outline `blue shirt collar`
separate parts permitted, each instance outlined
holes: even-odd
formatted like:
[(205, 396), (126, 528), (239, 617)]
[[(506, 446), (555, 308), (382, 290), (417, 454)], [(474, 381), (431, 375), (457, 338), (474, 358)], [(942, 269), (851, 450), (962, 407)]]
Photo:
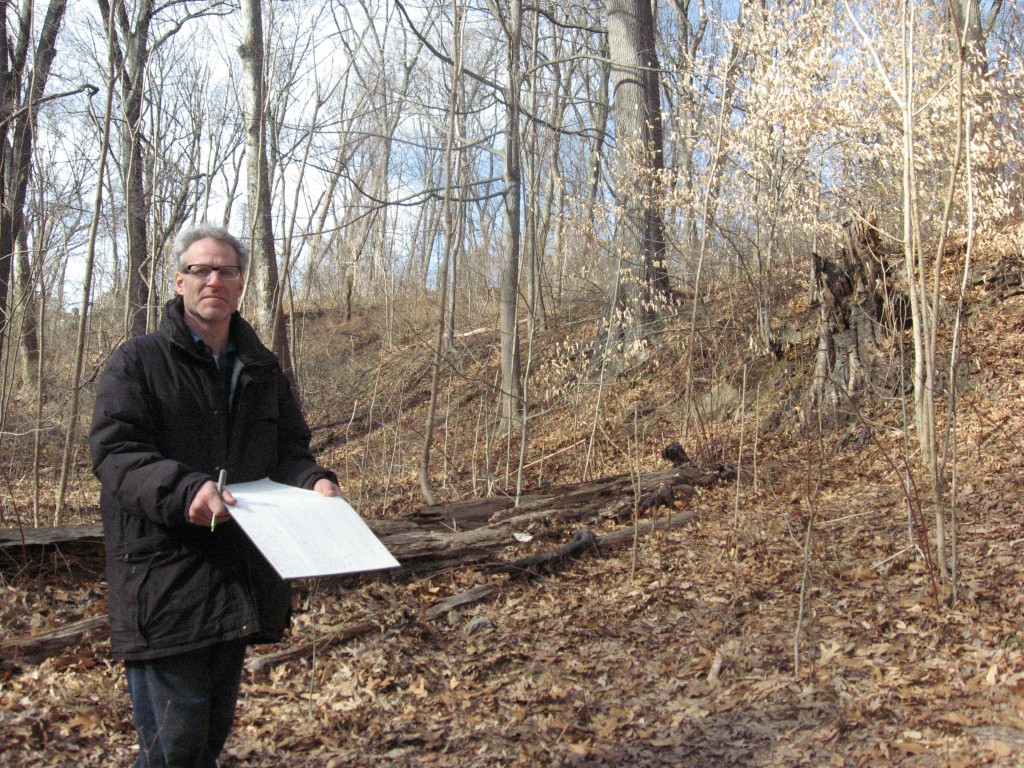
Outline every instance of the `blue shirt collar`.
[[(194, 330), (186, 326), (191, 337), (196, 345), (201, 349), (212, 355), (212, 350), (201, 338)], [(225, 354), (236, 352), (236, 347), (235, 342), (229, 339), (225, 349)]]

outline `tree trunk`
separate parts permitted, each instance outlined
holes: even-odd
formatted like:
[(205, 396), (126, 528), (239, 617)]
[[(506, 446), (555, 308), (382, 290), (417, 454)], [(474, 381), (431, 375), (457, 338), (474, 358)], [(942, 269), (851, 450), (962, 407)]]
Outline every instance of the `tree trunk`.
[(453, 3), (453, 34), (456, 41), (455, 56), (448, 110), (448, 120), (444, 162), (445, 182), (442, 205), (445, 223), (445, 249), (437, 281), (440, 297), (431, 378), (430, 390), (420, 467), (420, 482), (425, 501), (429, 505), (435, 504), (436, 500), (430, 481), (430, 462), (440, 371), (443, 360), (449, 284), (449, 270), (455, 247), (456, 218), (452, 196), (459, 173), (457, 166), (455, 144), (457, 131), (462, 72), (462, 16), (458, 5)]
[[(97, 184), (92, 211), (76, 338), (70, 406), (71, 410), (69, 423), (67, 428), (61, 458), (61, 467), (54, 513), (54, 526), (60, 527), (63, 519), (64, 504), (72, 470), (72, 458), (77, 439), (78, 422), (80, 417), (80, 394), (84, 368), (89, 324), (90, 309), (92, 305), (92, 284), (99, 224), (103, 207), (104, 184)], [(108, 80), (99, 160), (97, 166), (97, 177), (103, 179), (107, 157), (110, 148), (115, 70), (114, 54), (109, 52)], [(107, 18), (108, 37), (112, 38), (114, 33), (114, 22), (112, 12)]]
[[(150, 286), (147, 267), (149, 198), (146, 192), (143, 152), (143, 107), (147, 67), (149, 59), (149, 30), (155, 11), (153, 0), (144, 0), (139, 5), (134, 28), (129, 28), (126, 15), (120, 11), (125, 49), (120, 72), (123, 119), (120, 130), (120, 146), (124, 188), (127, 243), (127, 290), (125, 307), (126, 331), (130, 337), (146, 333)], [(110, 40), (109, 45), (116, 46), (117, 40)]]
[(974, 76), (983, 76), (987, 70), (986, 41), (1002, 7), (1002, 0), (994, 0), (989, 6), (988, 11), (983, 17), (980, 0), (947, 0), (947, 5), (955, 36), (954, 46), (965, 46), (967, 53), (965, 59), (970, 73)]
[(612, 64), (613, 108), (616, 136), (616, 176), (615, 180), (616, 224), (613, 247), (619, 273), (615, 279), (604, 333), (609, 334), (601, 346), (623, 365), (646, 358), (648, 336), (660, 320), (669, 286), (665, 254), (665, 232), (662, 189), (664, 164), (662, 123), (659, 94), (659, 65), (656, 51), (655, 20), (651, 0), (607, 0), (609, 50)]
[(871, 220), (857, 219), (846, 223), (844, 230), (845, 245), (833, 261), (814, 254), (812, 269), (815, 292), (819, 300), (818, 348), (810, 393), (810, 412), (828, 406), (840, 422), (837, 411), (853, 415), (846, 402), (860, 391), (891, 392), (899, 388), (904, 373), (893, 365), (892, 355), (886, 351), (905, 323), (906, 299), (893, 288), (893, 271), (888, 255), (882, 251), (880, 240)]
[(501, 405), (502, 421), (507, 429), (519, 421), (521, 408), (521, 369), (518, 324), (519, 276), (521, 249), (521, 211), (522, 189), (521, 152), (520, 61), (522, 18), (522, 8), (519, 0), (512, 0), (507, 23), (508, 41), (508, 81), (505, 91), (506, 123), (504, 157), (504, 234), (505, 260), (500, 289)]
[(244, 71), (245, 91), (244, 116), (245, 121), (249, 223), (248, 232), (252, 253), (248, 280), (255, 290), (256, 307), (254, 321), (257, 330), (278, 357), (283, 370), (291, 379), (293, 374), (282, 307), (281, 282), (279, 277), (272, 219), (271, 182), (266, 148), (265, 119), (264, 45), (261, 0), (241, 0), (240, 7), (244, 37), (239, 52)]
[[(593, 104), (593, 122), (595, 134), (594, 142), (589, 151), (589, 194), (587, 202), (588, 220), (591, 230), (596, 230), (596, 221), (597, 205), (599, 200), (602, 175), (602, 161), (608, 121), (611, 111), (611, 99), (609, 91), (610, 70), (607, 61), (607, 40), (605, 40), (599, 65), (598, 93), (587, 101)], [(585, 78), (589, 88), (592, 78)]]
[(9, 44), (15, 42), (17, 51), (29, 51), (34, 26), (30, 14), (18, 30), (16, 39), (7, 29), (7, 1), (0, 0), (0, 362), (5, 348), (5, 336), (9, 325), (12, 275), (15, 257), (24, 224), (24, 212), (32, 165), (33, 143), (37, 121), (36, 106), (43, 97), (56, 51), (56, 44), (66, 7), (66, 0), (50, 0), (41, 28), (30, 71), (26, 58), (9, 49)]
[[(39, 309), (42, 298), (37, 291), (37, 278), (32, 266), (33, 261), (29, 257), (27, 233), (23, 227), (19, 237), (17, 280), (22, 315), (21, 338), (21, 351), (23, 363), (24, 389), (38, 389), (39, 382), (38, 378), (40, 357), (39, 326)], [(37, 268), (42, 270), (36, 258)]]

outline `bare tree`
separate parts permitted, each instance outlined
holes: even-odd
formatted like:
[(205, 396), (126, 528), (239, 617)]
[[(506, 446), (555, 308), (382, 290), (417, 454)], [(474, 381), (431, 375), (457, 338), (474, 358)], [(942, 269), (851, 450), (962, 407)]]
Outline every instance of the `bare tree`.
[(187, 221), (197, 218), (207, 219), (197, 212), (227, 158), (220, 147), (237, 147), (236, 123), (230, 120), (219, 121), (217, 113), (208, 114), (206, 84), (212, 77), (210, 62), (192, 60), (191, 39), (185, 46), (168, 43), (155, 50), (150, 58), (148, 77), (154, 82), (168, 84), (162, 87), (151, 88), (147, 96), (149, 132), (144, 147), (148, 237), (145, 282), (149, 286), (146, 329), (156, 329), (165, 295), (159, 290), (167, 266), (164, 257), (169, 242)]
[(420, 468), (420, 486), (427, 504), (432, 505), (437, 502), (430, 483), (430, 461), (440, 372), (445, 345), (445, 336), (450, 268), (453, 256), (456, 250), (457, 216), (452, 198), (456, 180), (460, 175), (457, 159), (459, 155), (453, 147), (459, 134), (458, 129), (462, 77), (463, 27), (463, 9), (459, 7), (458, 0), (453, 0), (453, 14), (454, 64), (448, 110), (448, 126), (445, 150), (445, 187), (444, 191), (445, 247), (438, 282), (440, 289), (440, 304), (436, 332), (429, 398)]
[(273, 228), (270, 169), (268, 161), (266, 141), (263, 26), (261, 0), (242, 0), (240, 5), (244, 38), (238, 50), (245, 73), (245, 118), (249, 223), (248, 231), (253, 253), (250, 269), (250, 285), (255, 284), (256, 302), (255, 325), (265, 338), (271, 339), (271, 346), (289, 375), (292, 369), (283, 314), (281, 310), (282, 298)]
[(31, 171), (38, 110), (43, 98), (56, 53), (56, 44), (66, 7), (65, 0), (51, 0), (39, 31), (38, 42), (33, 39), (36, 28), (32, 3), (25, 3), (20, 16), (15, 14), (15, 29), (8, 32), (8, 13), (13, 10), (7, 0), (0, 0), (0, 361), (9, 325), (12, 269), (16, 253), (23, 238), (25, 208)]
[(519, 419), (521, 407), (521, 377), (520, 344), (518, 328), (519, 278), (521, 251), (522, 158), (521, 117), (521, 53), (523, 14), (520, 0), (510, 0), (506, 14), (494, 6), (492, 10), (503, 28), (507, 41), (507, 78), (503, 94), (505, 112), (504, 147), (502, 158), (504, 162), (504, 259), (500, 289), (500, 315), (502, 418), (510, 426)]
[[(98, 228), (102, 208), (104, 188), (102, 184), (97, 184), (89, 233), (88, 248), (77, 327), (71, 390), (70, 416), (64, 439), (53, 523), (58, 528), (63, 522), (64, 505), (73, 467), (72, 459), (76, 449), (78, 425), (81, 414), (80, 402), (88, 333)], [(110, 145), (113, 119), (114, 72), (117, 66), (115, 54), (110, 50), (108, 57), (109, 66), (102, 127), (98, 175), (102, 179)], [(113, 36), (114, 18), (112, 13), (107, 18), (108, 39)]]
[(961, 45), (966, 53), (966, 61), (968, 69), (975, 76), (983, 74), (987, 70), (986, 41), (994, 27), (1003, 5), (1003, 0), (993, 0), (988, 5), (987, 11), (983, 12), (980, 0), (946, 0), (953, 33), (951, 38), (958, 49)]
[[(520, 0), (508, 0), (508, 4), (495, 0), (488, 4), (491, 19), (497, 24), (505, 51), (502, 84), (467, 67), (466, 76), (484, 84), (494, 93), (499, 94), (504, 123), (494, 131), (502, 138), (502, 147), (494, 152), (502, 162), (502, 183), (500, 191), (502, 202), (502, 261), (500, 269), (499, 302), (499, 330), (501, 350), (500, 408), (503, 424), (508, 427), (518, 421), (521, 407), (521, 372), (518, 327), (518, 306), (520, 294), (520, 267), (522, 247), (522, 130), (523, 110), (521, 102), (522, 87), (523, 7)], [(429, 43), (400, 3), (398, 4), (408, 25), (431, 52), (448, 66), (452, 65), (451, 56)]]
[(113, 16), (117, 23), (109, 31), (107, 45), (116, 64), (115, 77), (119, 86), (120, 112), (118, 123), (118, 169), (121, 174), (126, 253), (125, 286), (125, 331), (130, 336), (142, 334), (152, 327), (155, 317), (152, 299), (158, 267), (158, 254), (167, 237), (167, 229), (176, 229), (183, 219), (185, 199), (197, 191), (194, 175), (178, 179), (178, 214), (156, 233), (151, 232), (153, 213), (154, 174), (160, 174), (154, 167), (153, 151), (160, 143), (161, 126), (146, 118), (149, 108), (160, 103), (162, 88), (151, 84), (163, 73), (150, 71), (153, 58), (191, 20), (217, 12), (218, 0), (199, 2), (176, 0), (163, 4), (150, 0), (138, 0), (134, 3), (96, 0), (104, 19)]
[(699, 79), (700, 51), (710, 23), (704, 1), (696, 3), (692, 0), (674, 0), (673, 4), (676, 12), (674, 33), (663, 45), (669, 50), (665, 60), (666, 78), (669, 86), (665, 90), (669, 104), (666, 117), (666, 133), (670, 135), (669, 143), (674, 153), (674, 164), (677, 170), (676, 183), (681, 186), (681, 196), (685, 202), (681, 214), (683, 218), (678, 235), (683, 246), (691, 250), (696, 250), (700, 231), (697, 208), (695, 204), (699, 159), (697, 155), (699, 132), (702, 120), (701, 94), (706, 83)]
[[(886, 73), (878, 47), (846, 2), (847, 13), (875, 62), (877, 75), (899, 112), (902, 183), (902, 250), (911, 324), (913, 367), (914, 422), (918, 448), (917, 464), (926, 476), (935, 524), (935, 553), (940, 577), (946, 582), (950, 575), (944, 501), (946, 482), (941, 470), (936, 403), (939, 368), (937, 340), (943, 318), (940, 279), (946, 255), (944, 245), (965, 152), (965, 122), (963, 104), (963, 69), (978, 71), (981, 66), (977, 59), (984, 49), (984, 28), (990, 28), (995, 16), (982, 23), (977, 2), (950, 3), (949, 8), (958, 58), (957, 87), (955, 97), (954, 142), (941, 214), (938, 218), (938, 246), (934, 257), (929, 258), (924, 225), (927, 203), (922, 196), (921, 146), (927, 139), (922, 130), (924, 93), (928, 81), (920, 74), (914, 8), (905, 0), (900, 5), (898, 52), (900, 61), (897, 79)], [(997, 14), (1001, 3), (992, 4), (992, 11)]]
[(653, 5), (649, 0), (607, 0), (609, 50), (612, 64), (613, 112), (616, 136), (615, 190), (616, 214), (613, 258), (618, 265), (610, 296), (610, 305), (603, 332), (607, 336), (599, 346), (620, 360), (642, 359), (646, 356), (649, 337), (663, 310), (669, 287), (665, 250), (665, 233), (663, 192), (664, 150)]
[(118, 2), (112, 10), (108, 0), (96, 0), (105, 19), (113, 14), (117, 22), (108, 41), (111, 55), (117, 63), (117, 76), (121, 87), (120, 158), (122, 171), (127, 241), (126, 329), (130, 336), (145, 333), (149, 298), (149, 285), (146, 278), (148, 201), (144, 178), (143, 139), (143, 114), (147, 64), (151, 53), (150, 30), (157, 12), (156, 4), (151, 0), (141, 0), (134, 8), (134, 18), (130, 17), (128, 4)]

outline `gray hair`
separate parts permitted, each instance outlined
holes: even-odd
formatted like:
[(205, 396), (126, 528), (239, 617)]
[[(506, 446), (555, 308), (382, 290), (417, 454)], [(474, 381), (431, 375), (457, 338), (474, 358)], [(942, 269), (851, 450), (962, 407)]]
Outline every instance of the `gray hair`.
[(179, 272), (187, 266), (186, 253), (192, 244), (201, 239), (210, 238), (230, 247), (236, 252), (239, 267), (244, 277), (246, 271), (250, 254), (248, 247), (223, 227), (202, 223), (183, 230), (176, 237), (171, 249), (172, 262), (177, 260)]

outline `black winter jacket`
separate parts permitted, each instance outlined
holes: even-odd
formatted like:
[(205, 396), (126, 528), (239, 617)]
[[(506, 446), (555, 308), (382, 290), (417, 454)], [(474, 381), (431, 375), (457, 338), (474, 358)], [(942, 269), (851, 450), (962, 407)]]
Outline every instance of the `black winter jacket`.
[(186, 513), (198, 489), (225, 467), (229, 483), (269, 478), (294, 486), (311, 488), (319, 478), (337, 478), (315, 462), (309, 450), (310, 432), (276, 357), (260, 342), (253, 329), (237, 313), (232, 317), (230, 338), (236, 346), (236, 359), (241, 365), (230, 409), (213, 356), (198, 347), (184, 322), (181, 297), (169, 301), (158, 332), (129, 340), (115, 352), (98, 385), (90, 438), (93, 469), (102, 484), (101, 505), (106, 546), (111, 647), (115, 659), (146, 660), (185, 652), (226, 640), (246, 638), (252, 642), (278, 641), (288, 623), (291, 591), (233, 521), (218, 525), (215, 531), (188, 523)]

